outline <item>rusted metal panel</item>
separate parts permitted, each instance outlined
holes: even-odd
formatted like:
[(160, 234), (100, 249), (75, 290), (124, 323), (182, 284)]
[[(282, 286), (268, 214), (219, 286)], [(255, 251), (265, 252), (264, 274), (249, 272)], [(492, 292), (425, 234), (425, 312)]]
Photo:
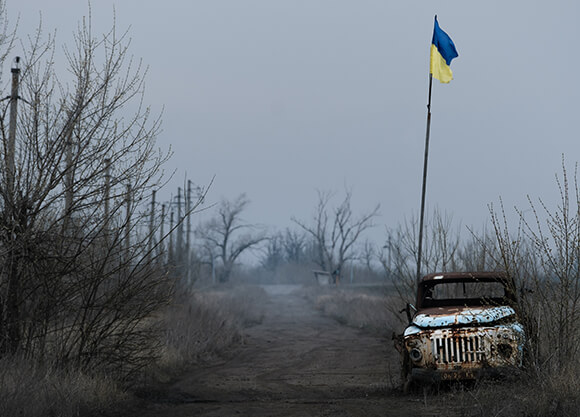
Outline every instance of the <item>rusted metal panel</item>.
[(456, 329), (437, 329), (421, 332), (407, 338), (405, 342), (407, 348), (420, 350), (420, 360), (414, 361), (417, 365), (444, 369), (458, 365), (463, 367), (498, 366), (521, 366), (522, 355), (523, 329), (518, 324), (489, 327), (466, 328)]

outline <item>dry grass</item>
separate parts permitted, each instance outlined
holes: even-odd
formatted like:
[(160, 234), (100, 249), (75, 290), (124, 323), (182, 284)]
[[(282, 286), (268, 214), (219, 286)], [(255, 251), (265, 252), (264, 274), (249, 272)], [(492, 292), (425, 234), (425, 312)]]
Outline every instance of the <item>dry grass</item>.
[(474, 387), (466, 387), (458, 386), (425, 398), (426, 405), (448, 410), (448, 415), (469, 416), (469, 417), (532, 416), (540, 417), (557, 416), (570, 417), (580, 415), (580, 383), (577, 375), (551, 375), (540, 379), (533, 377), (526, 377), (513, 381), (482, 381)]
[(0, 360), (0, 416), (39, 417), (54, 416), (65, 417), (98, 415), (103, 411), (111, 408), (125, 400), (126, 396), (113, 381), (105, 377), (91, 376), (72, 370), (63, 370), (48, 366), (39, 366), (21, 358), (7, 357)]
[(166, 327), (164, 345), (160, 365), (167, 369), (181, 369), (185, 365), (190, 365), (202, 361), (208, 361), (220, 356), (232, 346), (243, 341), (241, 332), (243, 328), (261, 322), (263, 318), (262, 300), (267, 296), (264, 290), (255, 286), (239, 286), (241, 287), (200, 291), (190, 295), (180, 297), (180, 302), (168, 309), (165, 319)]
[[(143, 384), (163, 382), (197, 362), (211, 360), (222, 355), (234, 345), (242, 341), (242, 328), (262, 321), (262, 301), (267, 295), (261, 287), (243, 287), (202, 291), (186, 296), (180, 296), (180, 302), (167, 309), (162, 319), (165, 329), (157, 363), (145, 371), (138, 380), (133, 381), (137, 389), (144, 389)], [(0, 359), (0, 416), (37, 417), (55, 416), (62, 417), (104, 415), (129, 404), (132, 398), (112, 379), (96, 375), (88, 375), (77, 370), (37, 365), (34, 361), (11, 357)]]
[(319, 287), (314, 293), (315, 295), (313, 300), (317, 309), (327, 316), (335, 318), (338, 321), (346, 325), (376, 331), (391, 333), (397, 326), (397, 321), (387, 304), (392, 301), (384, 295), (381, 288), (374, 289), (358, 288), (350, 289), (345, 289), (338, 287)]

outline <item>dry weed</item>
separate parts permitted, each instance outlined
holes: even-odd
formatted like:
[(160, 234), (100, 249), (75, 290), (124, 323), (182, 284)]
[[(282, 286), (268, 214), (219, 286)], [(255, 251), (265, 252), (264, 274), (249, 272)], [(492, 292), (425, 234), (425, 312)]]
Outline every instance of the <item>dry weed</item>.
[(89, 376), (78, 371), (58, 369), (50, 366), (33, 365), (30, 361), (13, 357), (6, 357), (0, 360), (0, 416), (39, 417), (51, 416), (68, 417), (83, 415), (97, 415), (102, 411), (111, 408), (125, 400), (126, 396), (113, 381), (105, 377), (93, 375)]
[(346, 290), (330, 288), (329, 291), (316, 297), (315, 304), (316, 308), (324, 314), (334, 318), (341, 323), (355, 327), (378, 331), (391, 331), (396, 325), (396, 320), (391, 312), (387, 307), (388, 299), (383, 295), (376, 295), (352, 289)]
[(162, 353), (162, 366), (173, 368), (179, 368), (184, 365), (211, 359), (217, 357), (233, 345), (242, 341), (241, 330), (245, 327), (262, 321), (264, 313), (261, 307), (263, 300), (267, 296), (264, 290), (258, 287), (246, 286), (218, 290), (200, 291), (190, 295), (181, 297), (180, 302), (170, 308), (167, 312), (165, 320), (166, 326), (164, 349)]
[(457, 384), (452, 386), (439, 387), (440, 390), (431, 391), (431, 395), (425, 397), (425, 402), (430, 406), (446, 411), (449, 416), (490, 417), (534, 416), (538, 417), (559, 416), (570, 417), (579, 415), (580, 405), (580, 384), (577, 373), (565, 375), (545, 375), (539, 379), (537, 375), (525, 375), (520, 378), (507, 380), (484, 380), (472, 385)]

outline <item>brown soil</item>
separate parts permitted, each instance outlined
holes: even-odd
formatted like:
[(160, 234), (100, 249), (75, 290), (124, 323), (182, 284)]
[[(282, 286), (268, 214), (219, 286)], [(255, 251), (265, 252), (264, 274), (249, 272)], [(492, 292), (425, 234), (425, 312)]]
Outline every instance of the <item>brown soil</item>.
[(427, 413), (421, 397), (404, 396), (394, 389), (398, 376), (398, 358), (388, 334), (373, 334), (342, 325), (333, 319), (322, 316), (300, 292), (282, 294), (274, 292), (266, 303), (266, 316), (261, 324), (247, 329), (244, 343), (229, 359), (218, 364), (195, 368), (158, 394), (149, 397), (138, 415), (151, 417), (220, 416), (373, 416), (440, 415), (433, 407)]

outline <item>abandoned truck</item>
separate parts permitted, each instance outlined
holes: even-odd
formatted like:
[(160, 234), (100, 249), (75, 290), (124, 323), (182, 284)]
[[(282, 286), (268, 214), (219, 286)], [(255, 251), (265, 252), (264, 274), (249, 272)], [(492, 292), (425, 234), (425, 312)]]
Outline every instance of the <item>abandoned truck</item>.
[(395, 344), (402, 356), (404, 390), (407, 390), (418, 382), (432, 383), (448, 380), (461, 380), (476, 379), (487, 375), (504, 374), (522, 366), (523, 352), (525, 337), (523, 326), (519, 323), (516, 313), (516, 299), (513, 281), (501, 273), (455, 273), (431, 274), (423, 277), (418, 284), (416, 306), (408, 304), (406, 309), (409, 323), (403, 334), (395, 338)]

